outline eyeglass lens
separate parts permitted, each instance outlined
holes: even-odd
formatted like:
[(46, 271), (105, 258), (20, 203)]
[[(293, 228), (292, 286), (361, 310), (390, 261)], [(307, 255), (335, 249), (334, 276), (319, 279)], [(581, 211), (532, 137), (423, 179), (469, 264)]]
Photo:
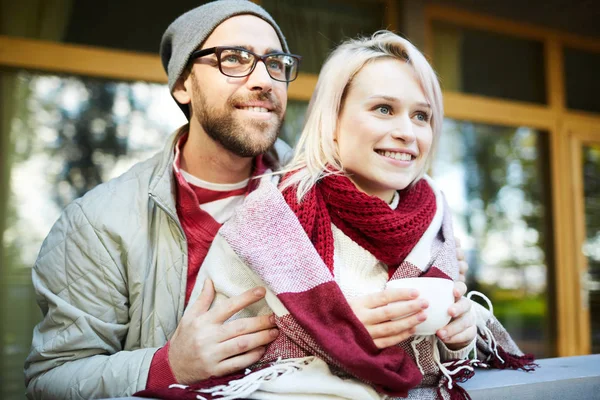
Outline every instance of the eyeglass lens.
[[(220, 54), (220, 63), (223, 74), (233, 77), (239, 77), (246, 76), (255, 63), (255, 56), (251, 53), (238, 49), (223, 49)], [(297, 70), (297, 63), (296, 59), (284, 54), (268, 55), (264, 60), (265, 65), (270, 76), (274, 79), (284, 81), (295, 79)]]

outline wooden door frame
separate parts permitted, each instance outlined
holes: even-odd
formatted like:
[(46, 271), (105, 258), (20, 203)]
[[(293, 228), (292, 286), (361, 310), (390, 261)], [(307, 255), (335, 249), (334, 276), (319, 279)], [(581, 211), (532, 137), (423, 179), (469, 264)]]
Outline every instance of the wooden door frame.
[(574, 288), (573, 293), (577, 311), (574, 318), (576, 323), (578, 336), (578, 354), (591, 354), (591, 341), (590, 310), (586, 298), (583, 280), (588, 269), (588, 261), (581, 249), (586, 239), (583, 171), (581, 162), (583, 146), (587, 144), (600, 145), (600, 126), (596, 120), (574, 119), (564, 125), (564, 134), (569, 137), (570, 160), (570, 176), (571, 186), (568, 191), (571, 197), (571, 208), (573, 247), (572, 259)]
[(444, 22), (457, 26), (497, 33), (522, 39), (539, 41), (544, 46), (544, 65), (546, 80), (547, 104), (537, 104), (499, 99), (456, 92), (443, 91), (447, 117), (483, 123), (513, 126), (525, 126), (541, 129), (548, 132), (550, 145), (551, 193), (553, 232), (554, 279), (555, 303), (556, 314), (549, 317), (556, 322), (556, 338), (555, 351), (558, 356), (570, 356), (588, 354), (590, 350), (589, 341), (582, 332), (589, 322), (589, 316), (581, 306), (581, 290), (580, 273), (572, 266), (582, 262), (577, 260), (577, 240), (573, 228), (575, 203), (579, 202), (583, 207), (582, 198), (574, 199), (572, 165), (578, 154), (569, 135), (574, 128), (580, 132), (593, 126), (600, 126), (600, 113), (590, 113), (568, 110), (566, 106), (566, 94), (564, 76), (564, 48), (569, 47), (600, 54), (600, 40), (566, 33), (525, 23), (484, 15), (447, 6), (429, 4), (425, 8), (425, 53), (431, 58), (435, 69), (434, 48), (434, 22)]

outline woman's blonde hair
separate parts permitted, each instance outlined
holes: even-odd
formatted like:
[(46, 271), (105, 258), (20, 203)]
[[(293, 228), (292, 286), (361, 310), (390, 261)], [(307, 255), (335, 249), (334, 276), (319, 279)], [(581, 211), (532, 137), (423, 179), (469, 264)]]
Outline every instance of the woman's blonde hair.
[(430, 165), (440, 135), (443, 118), (443, 104), (440, 86), (436, 74), (422, 53), (407, 40), (389, 31), (382, 30), (369, 37), (347, 40), (335, 49), (329, 56), (321, 70), (317, 84), (308, 107), (306, 120), (292, 160), (279, 173), (293, 173), (281, 184), (281, 190), (297, 185), (298, 202), (324, 176), (339, 173), (344, 170), (339, 158), (335, 137), (338, 121), (345, 97), (354, 77), (367, 63), (384, 58), (398, 59), (412, 66), (432, 111), (431, 123), (433, 134), (432, 146), (423, 170), (413, 183), (422, 177)]

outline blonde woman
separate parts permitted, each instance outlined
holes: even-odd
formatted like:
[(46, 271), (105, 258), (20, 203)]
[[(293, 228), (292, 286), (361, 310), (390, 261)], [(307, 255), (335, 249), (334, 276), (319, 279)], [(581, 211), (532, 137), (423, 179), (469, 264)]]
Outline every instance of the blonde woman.
[[(385, 291), (387, 281), (409, 277), (431, 276), (457, 279), (458, 269), (448, 207), (435, 183), (425, 175), (440, 135), (443, 113), (441, 90), (436, 75), (422, 54), (407, 40), (383, 30), (372, 37), (344, 42), (330, 55), (321, 72), (295, 156), (281, 174), (283, 178), (278, 185), (274, 175), (266, 175), (233, 217), (221, 228), (203, 264), (186, 312), (190, 320), (210, 307), (219, 309), (221, 301), (257, 286), (266, 287), (266, 298), (249, 309), (240, 310), (232, 319), (273, 313), (280, 334), (252, 368), (216, 381), (211, 379), (191, 386), (175, 386), (160, 393), (151, 393), (162, 397), (286, 399), (290, 398), (349, 399), (377, 399), (385, 397), (440, 398), (463, 398), (469, 395), (455, 383), (471, 377), (474, 365), (519, 367), (529, 363), (491, 314), (461, 298), (466, 288), (461, 284), (455, 287), (456, 303), (450, 308), (451, 322), (432, 336), (413, 336), (415, 327), (424, 320), (425, 303), (417, 298), (418, 293), (409, 290)], [(475, 351), (478, 327), (481, 334), (479, 352)], [(501, 346), (494, 340), (494, 333), (503, 333)], [(214, 285), (216, 297), (209, 296)]]

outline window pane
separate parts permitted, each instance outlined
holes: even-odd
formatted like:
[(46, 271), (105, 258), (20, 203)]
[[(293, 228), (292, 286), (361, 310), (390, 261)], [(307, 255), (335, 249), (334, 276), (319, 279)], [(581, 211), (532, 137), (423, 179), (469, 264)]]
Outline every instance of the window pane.
[(3, 356), (0, 366), (0, 399), (23, 399), (23, 364), (30, 347), (33, 327), (41, 317), (31, 283), (31, 268), (36, 258), (42, 242), (64, 206), (96, 185), (120, 174), (137, 161), (149, 157), (164, 146), (166, 137), (176, 128), (187, 121), (172, 99), (166, 86), (139, 82), (119, 82), (69, 76), (46, 75), (20, 71), (0, 74), (4, 85), (2, 95), (11, 100), (13, 107), (11, 121), (0, 121), (8, 130), (0, 133), (10, 139), (9, 149), (3, 149), (3, 161), (11, 160), (2, 167), (9, 167), (8, 182), (1, 182), (5, 194), (8, 190), (7, 204), (3, 195), (0, 200), (0, 209), (6, 214), (0, 257), (0, 352)]
[(591, 329), (592, 353), (596, 354), (600, 353), (600, 145), (583, 147), (584, 199), (586, 236), (586, 240), (583, 246), (583, 250), (588, 262), (588, 276), (584, 283), (588, 286), (589, 294), (589, 311), (591, 319), (590, 323)]
[(369, 35), (380, 29), (384, 28), (384, 2), (367, 2), (358, 0), (348, 1), (294, 0), (264, 0), (260, 3), (273, 17), (278, 23), (285, 36), (291, 51), (304, 57), (299, 70), (306, 73), (318, 73), (326, 57), (332, 49), (344, 39), (361, 35)]
[(600, 93), (600, 53), (591, 53), (569, 48), (564, 48), (565, 71), (566, 99), (568, 108), (572, 109), (595, 112), (600, 112), (600, 96), (597, 95)]
[(481, 291), (492, 300), (495, 315), (505, 326), (524, 351), (533, 353), (539, 357), (553, 356), (553, 321), (551, 317), (552, 291), (549, 276), (552, 270), (551, 249), (551, 208), (549, 194), (547, 135), (525, 127), (516, 128), (478, 124), (460, 121), (446, 120), (440, 142), (440, 149), (434, 162), (433, 175), (440, 184), (453, 211), (455, 233), (460, 238), (470, 266), (467, 283), (469, 290)]
[(166, 3), (158, 1), (136, 0), (123, 0), (119, 1), (63, 1), (54, 6), (69, 14), (68, 22), (64, 30), (64, 42), (71, 43), (158, 54), (162, 35), (172, 21), (185, 12), (210, 1), (211, 0), (179, 0)]
[(519, 38), (478, 30), (465, 28), (442, 22), (433, 22), (434, 40), (434, 67), (440, 76), (443, 89), (498, 98), (546, 104), (546, 97), (543, 46), (541, 42)]

